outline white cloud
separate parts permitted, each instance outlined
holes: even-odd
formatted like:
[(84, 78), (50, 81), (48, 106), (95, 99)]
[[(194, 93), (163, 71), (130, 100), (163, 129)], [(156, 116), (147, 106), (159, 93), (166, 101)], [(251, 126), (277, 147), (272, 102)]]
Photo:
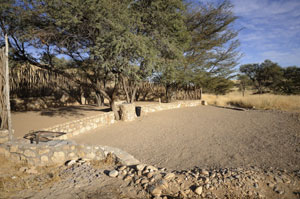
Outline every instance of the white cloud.
[(241, 47), (246, 55), (243, 61), (254, 58), (257, 63), (257, 60), (262, 61), (265, 59), (270, 59), (276, 61), (285, 66), (290, 65), (300, 65), (300, 19), (300, 0), (253, 0), (249, 1), (237, 0), (232, 0), (235, 14), (240, 17), (237, 21), (236, 28), (243, 28), (239, 35), (239, 38), (241, 42)]
[(299, 16), (299, 11), (300, 1), (298, 0), (253, 0), (249, 1), (237, 0), (232, 0), (232, 2), (235, 6), (234, 8), (234, 12), (238, 15), (244, 16), (261, 17), (266, 17), (266, 16), (282, 14), (289, 13), (293, 15), (294, 16)]
[(280, 51), (267, 51), (263, 53), (262, 52), (262, 56), (266, 57), (266, 59), (269, 59), (276, 62), (281, 63), (279, 64), (283, 66), (287, 66), (298, 65), (296, 64), (297, 62), (299, 67), (300, 65), (299, 66), (300, 60), (300, 48), (298, 49), (296, 49), (289, 51), (284, 52)]

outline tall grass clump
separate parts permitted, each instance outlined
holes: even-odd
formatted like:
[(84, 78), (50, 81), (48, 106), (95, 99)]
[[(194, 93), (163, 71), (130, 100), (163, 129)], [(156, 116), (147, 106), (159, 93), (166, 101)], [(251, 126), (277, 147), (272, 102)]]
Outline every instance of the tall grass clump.
[(209, 94), (205, 94), (203, 95), (203, 99), (207, 101), (209, 105), (210, 104), (218, 106), (235, 106), (243, 108), (252, 108), (268, 110), (274, 109), (279, 110), (296, 112), (300, 112), (300, 96), (298, 95), (292, 95), (288, 96), (286, 95), (264, 94), (259, 95), (257, 94), (253, 95), (255, 94), (246, 93), (244, 97), (239, 93), (237, 92), (233, 92), (223, 96), (218, 96)]

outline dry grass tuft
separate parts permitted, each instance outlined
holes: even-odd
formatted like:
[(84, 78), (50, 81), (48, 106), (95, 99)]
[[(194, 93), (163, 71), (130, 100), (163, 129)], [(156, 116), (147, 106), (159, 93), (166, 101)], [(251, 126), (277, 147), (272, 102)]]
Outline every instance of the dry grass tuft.
[(110, 166), (114, 166), (118, 164), (118, 162), (117, 158), (114, 154), (110, 153), (109, 152), (104, 160), (92, 160), (90, 161), (91, 165), (95, 168), (105, 168)]
[(220, 106), (231, 106), (229, 105), (245, 108), (253, 108), (267, 110), (273, 109), (287, 111), (295, 112), (299, 112), (300, 114), (300, 96), (298, 95), (289, 96), (283, 95), (265, 94), (259, 95), (255, 95), (248, 93), (246, 93), (244, 97), (238, 92), (233, 92), (223, 96), (218, 96), (214, 95), (206, 94), (203, 95), (203, 99), (207, 101), (209, 103), (208, 104)]
[(54, 166), (44, 167), (37, 167), (38, 174), (30, 174), (23, 172), (19, 170), (21, 167), (25, 167), (29, 168), (29, 166), (23, 163), (17, 163), (5, 157), (0, 155), (0, 198), (10, 198), (17, 193), (22, 190), (27, 189), (31, 189), (40, 190), (44, 187), (48, 187), (62, 179), (59, 176), (59, 168)]

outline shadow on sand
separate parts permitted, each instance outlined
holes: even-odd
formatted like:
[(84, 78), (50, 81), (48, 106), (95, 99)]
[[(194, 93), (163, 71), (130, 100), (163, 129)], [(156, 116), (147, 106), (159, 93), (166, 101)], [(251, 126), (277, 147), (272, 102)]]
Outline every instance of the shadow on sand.
[(74, 115), (83, 116), (85, 115), (84, 112), (99, 112), (99, 113), (103, 112), (107, 112), (111, 111), (111, 109), (107, 107), (103, 106), (104, 107), (98, 107), (94, 105), (82, 105), (78, 106), (70, 106), (66, 107), (50, 108), (43, 110), (42, 109), (40, 115), (45, 116), (53, 117), (58, 116), (70, 116)]

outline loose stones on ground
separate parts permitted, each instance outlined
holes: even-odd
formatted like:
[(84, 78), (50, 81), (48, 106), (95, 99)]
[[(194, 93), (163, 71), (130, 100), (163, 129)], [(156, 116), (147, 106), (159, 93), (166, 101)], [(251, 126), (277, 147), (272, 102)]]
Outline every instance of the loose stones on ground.
[(166, 196), (180, 198), (195, 198), (199, 197), (206, 198), (217, 198), (215, 191), (223, 190), (228, 195), (232, 195), (234, 191), (238, 190), (239, 196), (236, 197), (246, 197), (265, 198), (264, 192), (260, 192), (264, 186), (278, 194), (282, 195), (286, 193), (277, 185), (288, 184), (292, 183), (291, 177), (285, 174), (286, 171), (280, 171), (279, 173), (272, 170), (261, 170), (255, 167), (247, 169), (240, 168), (232, 169), (207, 170), (203, 169), (195, 168), (191, 170), (183, 171), (174, 171), (170, 172), (163, 168), (157, 168), (151, 165), (139, 164), (134, 166), (121, 166), (109, 172), (109, 176), (114, 177), (121, 176), (124, 181), (128, 182), (128, 186), (140, 187), (142, 189), (146, 191), (154, 198), (166, 198)]

